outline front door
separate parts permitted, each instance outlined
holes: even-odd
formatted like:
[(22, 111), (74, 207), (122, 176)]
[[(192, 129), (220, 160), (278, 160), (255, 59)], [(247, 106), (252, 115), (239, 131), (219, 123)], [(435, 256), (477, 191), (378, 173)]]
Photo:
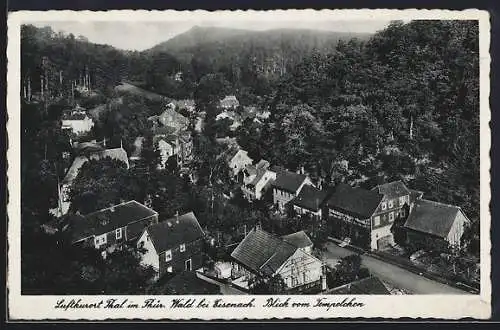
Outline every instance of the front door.
[(190, 271), (192, 270), (191, 259), (189, 259), (185, 261), (185, 269), (186, 271)]

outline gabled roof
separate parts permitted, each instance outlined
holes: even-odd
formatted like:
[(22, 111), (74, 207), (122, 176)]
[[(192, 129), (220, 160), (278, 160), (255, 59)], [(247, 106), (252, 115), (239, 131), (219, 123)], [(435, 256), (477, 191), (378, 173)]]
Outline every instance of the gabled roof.
[(346, 184), (339, 184), (332, 195), (328, 200), (328, 205), (330, 208), (337, 209), (350, 215), (364, 219), (371, 217), (374, 213), (384, 196), (374, 191), (361, 188), (354, 188)]
[(308, 236), (304, 231), (299, 231), (294, 233), (280, 237), (285, 241), (297, 247), (298, 248), (303, 248), (308, 247), (313, 245), (313, 243)]
[(126, 226), (130, 224), (157, 214), (155, 211), (136, 201), (132, 200), (127, 202), (102, 209), (84, 216), (78, 215), (73, 216), (71, 220), (71, 225), (72, 241), (76, 242), (91, 236), (103, 234)]
[(416, 201), (414, 207), (408, 217), (404, 226), (409, 229), (437, 236), (443, 238), (447, 237), (459, 212), (462, 212), (459, 207), (423, 199)]
[(292, 193), (296, 193), (299, 188), (307, 177), (304, 175), (288, 171), (283, 171), (278, 173), (277, 172), (277, 177), (274, 183), (275, 187)]
[(225, 98), (220, 101), (220, 105), (223, 107), (235, 107), (239, 106), (239, 102), (236, 97), (237, 96), (231, 95), (227, 95), (229, 96), (225, 96)]
[(152, 225), (146, 228), (158, 255), (159, 254), (182, 244), (191, 242), (203, 237), (204, 233), (196, 217), (193, 212), (189, 212), (189, 213), (168, 219)]
[(248, 233), (231, 254), (231, 257), (255, 273), (261, 273), (265, 275), (272, 275), (294, 254), (297, 249), (297, 247), (271, 234), (259, 229), (254, 229)]
[(78, 175), (79, 173), (80, 168), (88, 161), (88, 158), (83, 156), (79, 156), (74, 159), (74, 160), (72, 164), (68, 170), (64, 178), (62, 183), (65, 184), (71, 184)]
[(313, 186), (305, 185), (298, 194), (290, 203), (299, 207), (307, 209), (315, 212), (319, 210), (322, 204), (327, 196), (327, 191), (320, 190)]
[(90, 154), (90, 159), (100, 160), (103, 159), (108, 158), (108, 157), (115, 160), (118, 160), (126, 164), (128, 169), (129, 165), (128, 157), (126, 152), (123, 148), (119, 147), (120, 148), (106, 149), (102, 151)]
[(159, 116), (158, 121), (165, 126), (182, 126), (187, 127), (189, 124), (189, 119), (185, 117), (170, 107), (166, 107), (166, 110)]
[(328, 294), (361, 294), (382, 295), (389, 295), (390, 293), (386, 286), (382, 282), (381, 280), (374, 276), (366, 278), (356, 281), (334, 288), (328, 291)]
[[(107, 149), (91, 152), (89, 156), (91, 160), (99, 160), (104, 159), (108, 157), (112, 159), (121, 161), (126, 164), (127, 168), (129, 167), (129, 163), (128, 158), (126, 151), (122, 148), (115, 148), (113, 149)], [(81, 167), (90, 159), (84, 156), (77, 156), (74, 160), (71, 166), (67, 172), (63, 180), (63, 184), (71, 184), (78, 175)]]
[(221, 293), (219, 285), (207, 282), (199, 278), (194, 271), (185, 271), (178, 274), (168, 281), (165, 285), (168, 294), (185, 295), (194, 295), (215, 294), (219, 294)]
[(394, 199), (402, 196), (409, 195), (410, 195), (410, 191), (402, 181), (395, 181), (393, 182), (387, 183), (380, 185), (379, 185), (372, 189), (380, 194), (384, 195), (384, 198), (389, 199)]

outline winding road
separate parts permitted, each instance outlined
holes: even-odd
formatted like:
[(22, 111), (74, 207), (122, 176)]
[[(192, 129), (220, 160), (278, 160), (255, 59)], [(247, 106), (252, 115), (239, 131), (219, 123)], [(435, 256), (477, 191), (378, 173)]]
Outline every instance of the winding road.
[[(400, 288), (409, 290), (415, 294), (450, 294), (454, 295), (461, 294), (469, 294), (469, 293), (442, 283), (437, 282), (424, 277), (397, 266), (366, 255), (361, 255), (362, 261), (362, 265), (368, 268), (372, 274), (376, 276), (381, 280)], [(352, 251), (341, 247), (329, 241), (326, 245), (326, 250), (323, 254), (323, 259), (329, 264), (335, 263), (338, 259), (355, 253)]]

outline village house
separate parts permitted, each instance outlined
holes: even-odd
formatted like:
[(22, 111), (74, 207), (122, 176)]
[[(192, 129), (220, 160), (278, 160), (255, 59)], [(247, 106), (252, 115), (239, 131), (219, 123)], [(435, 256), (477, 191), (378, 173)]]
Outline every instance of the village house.
[(307, 175), (294, 173), (278, 167), (272, 167), (271, 170), (276, 173), (276, 179), (273, 184), (273, 204), (277, 206), (280, 211), (284, 211), (286, 204), (296, 197), (297, 197), (301, 190), (305, 185), (313, 185), (310, 179)]
[(79, 173), (82, 166), (90, 160), (101, 160), (107, 158), (120, 161), (129, 169), (129, 160), (126, 152), (121, 146), (120, 148), (104, 149), (96, 143), (82, 143), (77, 145), (76, 150), (77, 148), (81, 155), (76, 156), (72, 164), (68, 170), (59, 188), (59, 209), (57, 212), (63, 215), (67, 213), (70, 205), (69, 193), (74, 180), (75, 180)]
[(243, 194), (247, 200), (260, 200), (263, 195), (272, 184), (276, 178), (276, 173), (269, 170), (269, 162), (262, 159), (257, 164), (253, 165), (248, 165), (243, 171), (244, 176), (243, 179), (243, 184), (241, 187)]
[(161, 169), (165, 168), (166, 161), (175, 154), (177, 163), (181, 167), (190, 162), (193, 156), (192, 152), (193, 144), (191, 134), (186, 131), (178, 131), (171, 127), (166, 126), (164, 127), (158, 127), (153, 129), (153, 145), (159, 148), (161, 161), (158, 167)]
[(239, 102), (235, 95), (229, 95), (227, 96), (225, 96), (224, 99), (220, 100), (220, 107), (224, 109), (235, 109), (239, 106)]
[(322, 207), (324, 202), (327, 197), (327, 191), (321, 190), (311, 185), (304, 185), (297, 196), (290, 201), (289, 204), (292, 205), (295, 212), (300, 215), (310, 215), (317, 219), (322, 219)]
[(380, 212), (386, 212), (379, 207), (384, 196), (373, 190), (368, 190), (361, 188), (354, 188), (346, 184), (339, 184), (327, 202), (329, 216), (329, 220), (332, 226), (343, 239), (350, 239), (354, 244), (367, 249), (369, 248), (374, 249), (378, 249), (378, 240), (383, 238), (377, 229), (386, 225), (380, 223)]
[(183, 215), (177, 215), (171, 218), (152, 225), (144, 229), (138, 241), (137, 246), (146, 250), (141, 262), (144, 265), (152, 266), (160, 276), (166, 273), (176, 273), (186, 271), (196, 270), (202, 267), (202, 257), (204, 233), (196, 217), (192, 211)]
[(294, 233), (282, 236), (281, 239), (295, 246), (300, 249), (309, 254), (312, 254), (313, 248), (313, 243), (310, 239), (308, 235), (303, 231), (299, 231)]
[(71, 111), (63, 113), (61, 119), (61, 130), (70, 130), (74, 135), (79, 135), (90, 132), (94, 125), (94, 121), (87, 114), (84, 108), (77, 105), (77, 107)]
[(238, 174), (245, 169), (245, 168), (253, 163), (253, 159), (248, 156), (248, 152), (242, 149), (238, 146), (229, 146), (226, 156), (226, 161), (229, 167), (232, 171), (235, 178), (237, 178)]
[(470, 221), (460, 207), (423, 199), (417, 200), (404, 225), (407, 232), (407, 240), (422, 248), (437, 247), (460, 247), (461, 243), (461, 238), (464, 232), (465, 227)]
[(413, 192), (401, 181), (396, 181), (379, 185), (371, 190), (378, 193), (383, 196), (382, 200), (376, 211), (377, 215), (374, 217), (371, 232), (372, 249), (383, 249), (383, 248), (394, 244), (394, 238), (391, 229), (396, 219), (405, 219), (411, 211), (415, 200), (422, 196), (417, 192)]
[(112, 251), (121, 243), (132, 241), (137, 239), (146, 226), (157, 223), (158, 219), (158, 213), (135, 200), (132, 200), (127, 202), (116, 205), (85, 215), (75, 214), (70, 217), (68, 229), (71, 235), (71, 243), (88, 245), (97, 249)]
[(391, 293), (382, 281), (377, 277), (372, 276), (365, 278), (351, 282), (335, 288), (330, 289), (321, 293), (325, 294), (344, 295), (390, 295)]
[(284, 281), (285, 285), (285, 290), (296, 289), (300, 287), (312, 286), (320, 283), (322, 272), (322, 261), (295, 245), (262, 230), (255, 228), (243, 239), (231, 254), (231, 256), (234, 260), (232, 273), (233, 283), (241, 287), (250, 289), (257, 278), (261, 278), (266, 280), (279, 275)]
[(174, 106), (174, 109), (178, 111), (181, 110), (186, 110), (189, 112), (194, 112), (195, 110), (196, 105), (194, 100), (192, 99), (183, 99), (179, 100), (173, 100), (169, 103)]
[(165, 110), (159, 115), (149, 117), (148, 120), (152, 122), (154, 127), (159, 126), (164, 126), (171, 127), (178, 131), (184, 131), (188, 129), (189, 123), (189, 119), (184, 116), (175, 110), (175, 104), (171, 102), (165, 106)]

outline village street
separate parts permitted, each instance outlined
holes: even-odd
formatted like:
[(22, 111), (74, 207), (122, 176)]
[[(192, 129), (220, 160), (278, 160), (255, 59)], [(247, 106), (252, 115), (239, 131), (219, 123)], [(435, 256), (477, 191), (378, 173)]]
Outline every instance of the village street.
[[(397, 287), (404, 288), (416, 294), (467, 294), (467, 292), (463, 291), (441, 283), (436, 282), (424, 277), (394, 265), (366, 255), (361, 255), (362, 265), (368, 268), (372, 274), (384, 281), (389, 283)], [(323, 254), (325, 260), (329, 265), (334, 264), (341, 258), (355, 253), (354, 252), (341, 247), (329, 241), (326, 245), (326, 250)]]

